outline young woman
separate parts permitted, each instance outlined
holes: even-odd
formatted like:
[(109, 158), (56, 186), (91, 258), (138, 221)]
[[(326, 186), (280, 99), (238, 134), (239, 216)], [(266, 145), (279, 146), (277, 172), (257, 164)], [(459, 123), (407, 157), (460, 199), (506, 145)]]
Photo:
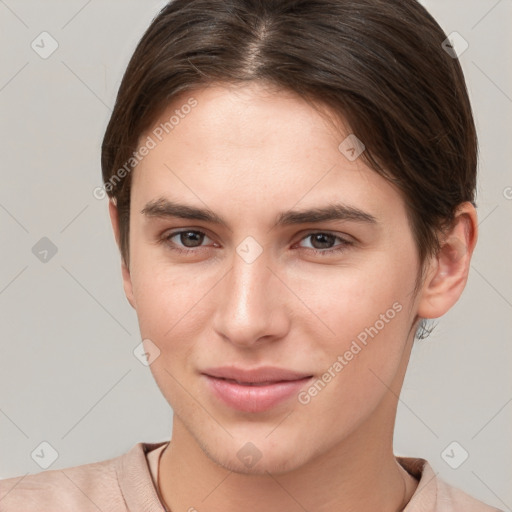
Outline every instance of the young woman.
[(440, 317), (454, 305), (464, 289), (478, 232), (474, 203), (477, 157), (476, 133), (462, 71), (455, 55), (443, 46), (447, 36), (422, 6), (414, 0), (174, 0), (159, 13), (139, 43), (124, 76), (102, 147), (104, 190), (109, 196), (112, 225), (121, 253), (125, 293), (138, 316), (147, 361), (158, 386), (174, 411), (172, 439), (164, 443), (140, 443), (123, 456), (101, 462), (2, 481), (2, 510), (207, 511), (349, 511), (497, 511), (440, 480), (426, 460), (394, 456), (392, 442), (397, 403), (415, 336), (421, 333), (425, 319)]

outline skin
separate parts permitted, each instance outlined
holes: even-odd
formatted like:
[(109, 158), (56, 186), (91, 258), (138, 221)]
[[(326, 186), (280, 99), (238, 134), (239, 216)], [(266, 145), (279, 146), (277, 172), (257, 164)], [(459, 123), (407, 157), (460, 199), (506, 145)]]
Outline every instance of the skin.
[[(351, 131), (341, 124), (334, 126), (311, 105), (286, 90), (272, 90), (254, 82), (242, 87), (215, 85), (184, 94), (164, 111), (155, 126), (167, 120), (192, 95), (199, 103), (134, 169), (131, 195), (129, 265), (122, 265), (125, 294), (137, 313), (142, 339), (149, 339), (161, 351), (150, 367), (159, 388), (174, 411), (172, 440), (159, 461), (160, 494), (170, 510), (247, 511), (394, 511), (403, 509), (419, 483), (398, 464), (391, 447), (398, 398), (409, 359), (418, 318), (439, 318), (456, 302), (464, 288), (477, 235), (476, 212), (468, 202), (460, 205), (453, 228), (444, 236), (440, 254), (426, 262), (425, 280), (417, 293), (413, 293), (420, 264), (402, 196), (390, 183), (366, 166), (361, 158), (350, 162), (337, 147)], [(304, 372), (319, 378), (350, 348), (352, 341), (398, 302), (402, 309), (305, 405), (294, 397), (263, 413), (244, 413), (228, 407), (214, 397), (199, 372), (209, 367), (228, 365), (251, 368), (269, 365)], [(336, 220), (272, 227), (281, 211), (323, 207), (330, 202), (340, 202), (371, 214), (377, 221)], [(200, 220), (150, 216), (142, 213), (147, 204), (162, 198), (201, 208), (207, 207), (226, 221), (226, 226)], [(256, 240), (263, 252), (249, 264), (235, 250), (248, 235)], [(262, 458), (249, 468), (236, 453), (250, 441)], [(182, 229), (200, 231), (207, 236), (171, 236), (170, 232)], [(116, 206), (109, 204), (115, 238), (119, 241)], [(330, 233), (336, 237), (317, 240), (312, 233)], [(187, 255), (172, 248), (191, 249)], [(325, 252), (343, 246), (340, 252)]]

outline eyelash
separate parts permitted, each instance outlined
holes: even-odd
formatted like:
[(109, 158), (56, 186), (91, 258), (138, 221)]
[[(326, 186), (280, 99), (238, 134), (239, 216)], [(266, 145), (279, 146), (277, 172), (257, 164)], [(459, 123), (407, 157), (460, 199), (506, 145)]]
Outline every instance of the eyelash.
[[(336, 254), (342, 252), (352, 245), (353, 245), (353, 242), (347, 240), (337, 235), (327, 232), (321, 231), (314, 231), (306, 234), (300, 241), (307, 239), (307, 238), (317, 234), (322, 234), (332, 236), (340, 241), (341, 243), (333, 248), (329, 249), (319, 249), (304, 247), (302, 248), (314, 253), (315, 255), (326, 256)], [(192, 233), (204, 235), (208, 237), (207, 233), (197, 230), (188, 229), (184, 230), (175, 231), (165, 234), (161, 240), (161, 242), (167, 243), (168, 247), (172, 250), (182, 254), (188, 254), (196, 252), (205, 246), (200, 246), (196, 248), (189, 249), (185, 249), (173, 245), (172, 238), (183, 233)]]

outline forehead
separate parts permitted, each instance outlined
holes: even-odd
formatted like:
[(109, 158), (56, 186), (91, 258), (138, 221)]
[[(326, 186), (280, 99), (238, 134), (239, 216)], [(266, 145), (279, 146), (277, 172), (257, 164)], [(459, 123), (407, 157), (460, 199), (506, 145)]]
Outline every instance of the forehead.
[[(400, 208), (400, 195), (390, 184), (366, 165), (361, 158), (348, 158), (345, 141), (351, 131), (333, 115), (331, 122), (307, 101), (292, 92), (252, 83), (244, 86), (216, 85), (180, 94), (161, 114), (150, 129), (139, 138), (139, 148), (146, 145), (151, 147), (134, 171), (132, 196), (135, 201), (150, 201), (167, 194), (174, 199), (183, 197), (196, 204), (212, 202), (224, 209), (229, 205), (250, 210), (259, 205), (263, 208), (275, 210), (278, 205), (290, 207), (299, 202), (304, 206), (317, 206), (318, 200), (363, 204), (377, 214), (386, 205), (394, 204)], [(323, 113), (330, 114), (320, 104)]]
[[(153, 134), (159, 141), (163, 137), (172, 145), (172, 139), (179, 139), (180, 144), (184, 142), (192, 145), (196, 151), (211, 151), (217, 148), (243, 149), (246, 153), (252, 150), (275, 147), (282, 153), (295, 145), (294, 152), (299, 152), (299, 143), (305, 139), (309, 140), (308, 149), (319, 141), (328, 137), (335, 144), (348, 130), (340, 120), (340, 116), (335, 116), (319, 103), (312, 104), (291, 91), (261, 82), (251, 82), (244, 85), (218, 84), (181, 93), (163, 111), (150, 130), (143, 134), (138, 142), (143, 142), (144, 136)], [(327, 121), (327, 117), (339, 126), (336, 131)]]

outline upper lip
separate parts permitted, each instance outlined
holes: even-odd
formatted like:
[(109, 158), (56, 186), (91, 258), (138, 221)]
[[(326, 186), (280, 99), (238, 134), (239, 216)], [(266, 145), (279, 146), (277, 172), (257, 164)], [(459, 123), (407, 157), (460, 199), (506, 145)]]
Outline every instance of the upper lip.
[(239, 382), (248, 383), (274, 382), (300, 380), (313, 375), (276, 367), (267, 366), (250, 369), (247, 369), (231, 366), (229, 367), (219, 367), (206, 369), (200, 373), (213, 377), (234, 380)]

